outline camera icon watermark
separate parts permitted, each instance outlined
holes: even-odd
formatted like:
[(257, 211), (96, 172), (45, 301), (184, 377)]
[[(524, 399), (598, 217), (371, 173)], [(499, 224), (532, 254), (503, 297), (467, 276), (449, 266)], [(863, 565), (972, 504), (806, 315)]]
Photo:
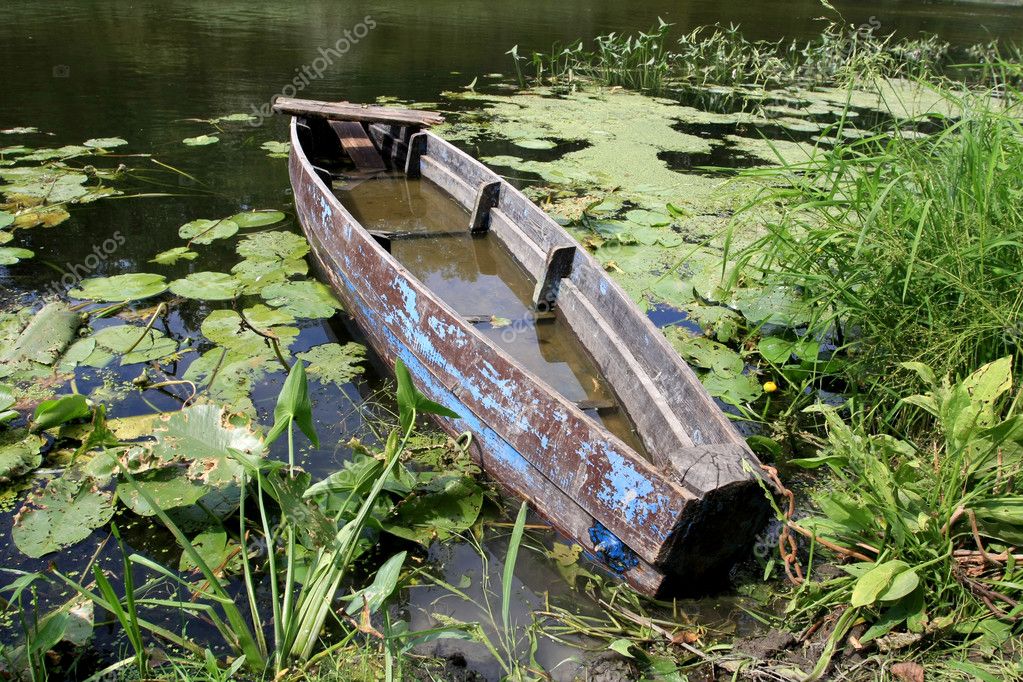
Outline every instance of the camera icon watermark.
[(52, 66), (52, 76), (55, 78), (69, 78), (71, 74), (71, 70), (69, 65), (64, 64), (60, 64)]

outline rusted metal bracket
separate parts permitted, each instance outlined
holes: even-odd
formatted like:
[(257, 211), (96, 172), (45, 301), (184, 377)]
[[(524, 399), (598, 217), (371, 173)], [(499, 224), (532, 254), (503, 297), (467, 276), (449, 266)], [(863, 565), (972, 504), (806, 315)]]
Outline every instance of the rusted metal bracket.
[(536, 310), (543, 311), (548, 311), (554, 307), (558, 292), (560, 281), (571, 274), (576, 249), (575, 245), (555, 246), (548, 254), (546, 260), (543, 279), (538, 281), (533, 294), (533, 305)]
[(470, 230), (472, 234), (476, 235), (488, 232), (490, 221), (490, 210), (498, 205), (500, 195), (501, 181), (493, 181), (482, 184), (477, 193), (473, 212), (470, 221)]

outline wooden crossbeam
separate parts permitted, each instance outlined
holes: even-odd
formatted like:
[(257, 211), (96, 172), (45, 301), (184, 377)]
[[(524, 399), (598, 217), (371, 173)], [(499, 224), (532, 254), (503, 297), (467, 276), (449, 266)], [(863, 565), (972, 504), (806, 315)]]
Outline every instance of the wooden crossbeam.
[(328, 121), (331, 127), (337, 135), (342, 146), (359, 170), (366, 171), (382, 171), (387, 170), (384, 162), (364, 128), (362, 123), (354, 121)]
[(272, 108), (276, 113), (325, 118), (329, 120), (354, 121), (365, 123), (386, 123), (422, 127), (427, 127), (442, 123), (444, 119), (439, 112), (395, 108), (382, 106), (320, 101), (282, 97), (277, 97)]

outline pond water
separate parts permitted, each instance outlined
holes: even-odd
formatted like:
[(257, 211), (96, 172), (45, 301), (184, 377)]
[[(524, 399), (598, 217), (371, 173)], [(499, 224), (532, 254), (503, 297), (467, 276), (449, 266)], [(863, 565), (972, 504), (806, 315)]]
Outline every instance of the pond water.
[[(278, 208), (290, 214), (286, 229), (296, 230), (285, 161), (267, 157), (261, 143), (285, 139), (285, 120), (270, 116), (255, 126), (236, 126), (210, 147), (187, 147), (180, 140), (212, 132), (209, 124), (192, 121), (236, 112), (259, 113), (292, 82), (302, 97), (370, 102), (383, 95), (432, 103), (443, 90), (458, 90), (482, 74), (511, 71), (511, 60), (503, 52), (517, 43), (521, 52), (604, 32), (647, 29), (660, 17), (682, 30), (716, 22), (741, 24), (753, 38), (803, 37), (817, 32), (821, 6), (814, 0), (773, 3), (732, 0), (601, 2), (528, 0), (512, 3), (399, 0), (395, 2), (201, 2), (178, 0), (111, 3), (97, 0), (38, 2), (7, 0), (0, 30), (0, 62), (5, 76), (0, 100), (0, 129), (35, 125), (44, 134), (9, 141), (36, 146), (77, 144), (90, 137), (125, 137), (123, 163), (136, 170), (122, 189), (163, 196), (109, 200), (75, 207), (69, 220), (54, 228), (19, 231), (16, 245), (34, 250), (35, 259), (0, 269), (0, 304), (28, 304), (43, 290), (67, 291), (66, 272), (100, 276), (156, 270), (148, 261), (158, 252), (181, 245), (177, 227), (196, 218), (224, 216), (252, 208)], [(908, 35), (931, 30), (956, 45), (1023, 36), (1023, 7), (872, 0), (834, 3), (854, 25), (876, 19), (883, 30)], [(354, 435), (372, 438), (376, 413), (366, 414), (366, 399), (379, 396), (387, 378), (372, 367), (363, 378), (340, 389), (317, 386), (312, 394), (323, 448), (301, 452), (304, 466), (318, 476), (332, 471), (351, 454), (343, 444)], [(536, 362), (555, 362), (565, 373), (565, 393), (583, 400), (604, 397), (603, 388), (589, 382), (590, 368), (570, 365), (566, 349), (542, 350), (558, 337), (539, 324), (530, 340)], [(525, 560), (515, 584), (522, 596), (518, 620), (559, 580), (549, 566)], [(232, 243), (215, 242), (196, 260), (160, 267), (169, 280), (202, 270), (226, 270), (237, 261)], [(202, 339), (198, 327), (217, 303), (191, 301), (175, 309), (163, 331), (179, 339)], [(291, 350), (297, 353), (327, 341), (357, 339), (357, 332), (336, 321), (305, 320)], [(114, 417), (180, 407), (181, 394), (152, 392), (111, 401)], [(445, 579), (458, 585), (462, 573), (478, 572), (477, 554), (461, 548), (439, 548), (432, 558), (446, 567)], [(268, 375), (252, 397), (262, 422), (267, 424), (284, 373)], [(21, 556), (7, 537), (12, 509), (4, 504), (0, 565), (31, 570), (40, 565)], [(173, 542), (142, 527), (125, 534), (130, 544), (159, 558)], [(432, 284), (443, 284), (446, 275), (435, 266), (442, 260), (417, 253), (398, 256)], [(472, 245), (458, 251), (489, 279), (501, 269), (501, 259)], [(461, 312), (512, 318), (521, 314), (523, 291), (503, 290), (510, 307), (473, 311), (466, 302)], [(77, 388), (86, 392), (109, 385), (111, 374), (80, 372)], [(430, 611), (441, 596), (424, 588), (412, 594), (410, 605)], [(717, 614), (720, 621), (752, 622), (727, 602)], [(501, 571), (502, 540), (487, 545), (491, 570)], [(75, 570), (86, 558), (61, 555), (54, 560), (65, 570)], [(721, 159), (667, 159), (680, 169)], [(546, 663), (571, 654), (546, 648), (537, 656)], [(188, 174), (178, 174), (132, 153), (145, 153)], [(690, 604), (692, 611), (713, 609), (711, 601)], [(436, 242), (428, 246), (449, 253), (450, 246)], [(108, 546), (103, 561), (118, 559)], [(579, 599), (558, 587), (563, 600)], [(478, 663), (490, 677), (497, 671)]]

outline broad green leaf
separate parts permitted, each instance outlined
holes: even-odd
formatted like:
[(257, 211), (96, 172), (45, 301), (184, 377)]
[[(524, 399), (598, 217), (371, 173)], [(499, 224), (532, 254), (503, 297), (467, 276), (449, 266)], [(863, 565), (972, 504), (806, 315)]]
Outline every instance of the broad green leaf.
[(79, 394), (72, 394), (40, 403), (35, 410), (33, 418), (32, 431), (36, 433), (58, 426), (65, 423), (91, 415), (91, 409), (85, 397)]
[(393, 593), (397, 585), (407, 552), (403, 551), (389, 558), (378, 570), (373, 581), (369, 586), (358, 591), (349, 597), (351, 601), (346, 611), (349, 616), (355, 616), (366, 610), (371, 614), (376, 613)]
[[(870, 606), (883, 597), (891, 588), (895, 587), (895, 580), (901, 573), (912, 572), (911, 566), (900, 560), (891, 560), (886, 562), (875, 565), (858, 578), (853, 588), (850, 602), (853, 607)], [(897, 591), (905, 587), (908, 582), (912, 582), (912, 578), (900, 580)]]
[(146, 273), (131, 273), (107, 277), (100, 277), (83, 280), (78, 287), (69, 292), (70, 296), (78, 299), (102, 302), (125, 302), (144, 299), (161, 294), (167, 290), (166, 278), (162, 275)]
[[(275, 357), (269, 340), (254, 331), (244, 323), (242, 317), (235, 310), (215, 310), (202, 322), (201, 331), (206, 338), (230, 350), (235, 356), (246, 357)], [(295, 322), (294, 318), (285, 312), (272, 309), (260, 304), (243, 310), (247, 323), (264, 334), (275, 336), (282, 349), (286, 349), (299, 334), (299, 330), (291, 325)]]
[(203, 134), (195, 137), (186, 138), (182, 140), (182, 143), (188, 146), (203, 146), (217, 143), (220, 139), (216, 136)]
[(39, 467), (42, 462), (41, 451), (47, 441), (41, 436), (30, 434), (26, 429), (0, 430), (0, 483), (4, 483), (21, 476)]
[(87, 538), (93, 530), (102, 526), (110, 520), (114, 511), (111, 494), (98, 488), (95, 480), (88, 478), (73, 481), (66, 477), (51, 480), (44, 490), (32, 493), (26, 500), (13, 527), (12, 536), (17, 547), (29, 557), (37, 558), (73, 545)]
[(252, 260), (291, 261), (303, 258), (309, 253), (310, 247), (305, 238), (298, 234), (291, 232), (277, 230), (264, 232), (248, 235), (237, 244), (236, 252), (245, 259)]
[(285, 214), (276, 210), (252, 210), (254, 211), (241, 212), (229, 217), (228, 220), (234, 222), (241, 228), (251, 228), (264, 226), (274, 224), (281, 221), (285, 218)]
[(232, 219), (225, 218), (216, 220), (198, 219), (186, 223), (179, 228), (178, 234), (182, 239), (186, 239), (195, 244), (208, 245), (217, 240), (229, 238), (238, 232), (239, 226)]
[(200, 300), (229, 300), (238, 296), (241, 288), (241, 283), (230, 275), (218, 272), (203, 271), (190, 274), (184, 278), (173, 281), (169, 286), (171, 292), (182, 297)]
[(108, 366), (114, 359), (119, 358), (122, 366), (162, 359), (175, 353), (178, 348), (178, 342), (155, 329), (146, 330), (143, 326), (125, 325), (106, 327), (72, 345), (62, 360), (62, 364), (72, 365), (77, 364), (99, 368)]
[(744, 364), (738, 353), (722, 344), (703, 336), (694, 336), (684, 329), (676, 327), (666, 331), (666, 336), (671, 344), (690, 365), (697, 368), (712, 369), (730, 375), (738, 375), (743, 371)]
[(612, 650), (621, 655), (630, 658), (635, 658), (630, 649), (635, 645), (630, 639), (620, 638), (613, 641), (608, 645), (608, 649)]
[(232, 275), (242, 283), (244, 294), (259, 294), (266, 286), (285, 282), (291, 275), (304, 275), (308, 273), (308, 263), (303, 259), (277, 260), (257, 260), (245, 259), (236, 264), (231, 270)]
[(477, 521), (483, 502), (483, 490), (472, 478), (463, 476), (440, 476), (424, 486), (415, 489), (411, 495), (397, 505), (389, 516), (381, 524), (385, 531), (428, 547), (433, 540), (444, 540), (471, 527)]
[(28, 249), (11, 247), (0, 247), (0, 266), (5, 265), (11, 265), (16, 264), (22, 260), (30, 259), (34, 257), (34, 252)]
[(296, 356), (309, 363), (307, 374), (323, 384), (333, 383), (339, 386), (349, 383), (366, 370), (362, 364), (366, 355), (366, 347), (353, 341), (343, 345), (335, 343), (322, 344), (312, 347), (308, 352), (300, 353)]
[(330, 290), (322, 284), (313, 280), (303, 280), (269, 285), (260, 292), (261, 297), (269, 304), (279, 308), (299, 318), (328, 318), (333, 316), (337, 310), (341, 310), (342, 306)]
[(266, 150), (270, 158), (286, 158), (290, 151), (290, 142), (267, 141), (261, 145), (261, 149)]
[(319, 443), (312, 417), (312, 407), (308, 392), (308, 386), (303, 362), (299, 360), (294, 363), (285, 382), (277, 401), (274, 412), (275, 422), (273, 427), (267, 436), (267, 442), (272, 442), (284, 432), (290, 424), (296, 423), (309, 440), (318, 448)]
[(172, 265), (180, 260), (194, 260), (199, 254), (185, 247), (175, 247), (164, 251), (158, 254), (148, 262), (165, 265)]
[(5, 228), (13, 224), (15, 220), (14, 216), (4, 211), (0, 211), (0, 229)]
[(152, 516), (156, 513), (143, 496), (139, 494), (138, 488), (144, 489), (159, 507), (164, 510), (194, 505), (209, 491), (209, 487), (190, 478), (186, 469), (178, 466), (170, 466), (134, 474), (135, 482), (121, 481), (117, 487), (117, 497), (135, 513), (141, 516)]
[(108, 149), (126, 145), (127, 141), (121, 138), (115, 137), (111, 137), (109, 138), (93, 138), (85, 141), (83, 145), (87, 147), (99, 149)]
[(711, 395), (731, 404), (736, 405), (752, 402), (763, 394), (763, 389), (756, 376), (752, 374), (732, 374), (726, 371), (711, 370), (701, 375), (700, 379), (704, 386)]
[(417, 413), (422, 414), (433, 414), (458, 419), (461, 415), (441, 405), (430, 400), (415, 388), (411, 375), (404, 362), (399, 359), (396, 363), (395, 370), (398, 385), (397, 394), (397, 399), (399, 407), (399, 420), (402, 433), (408, 432)]
[(240, 473), (241, 465), (231, 456), (230, 451), (235, 450), (251, 457), (262, 457), (264, 451), (263, 442), (249, 420), (231, 414), (219, 406), (208, 404), (197, 404), (161, 417), (154, 431), (157, 441), (153, 451), (155, 455), (165, 460), (183, 459), (189, 463), (189, 479), (217, 486), (235, 480)]

